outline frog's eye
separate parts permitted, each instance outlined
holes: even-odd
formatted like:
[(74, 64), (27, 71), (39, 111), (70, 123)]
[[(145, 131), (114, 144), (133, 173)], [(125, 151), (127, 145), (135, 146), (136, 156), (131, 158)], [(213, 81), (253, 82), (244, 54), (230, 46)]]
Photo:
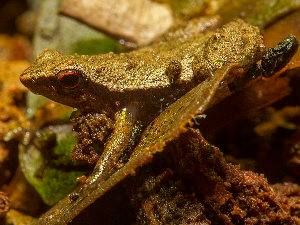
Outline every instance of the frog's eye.
[(80, 82), (82, 75), (82, 74), (80, 71), (72, 69), (66, 69), (68, 70), (63, 70), (61, 71), (57, 74), (58, 78), (59, 81), (64, 88), (68, 89), (72, 89), (77, 88)]

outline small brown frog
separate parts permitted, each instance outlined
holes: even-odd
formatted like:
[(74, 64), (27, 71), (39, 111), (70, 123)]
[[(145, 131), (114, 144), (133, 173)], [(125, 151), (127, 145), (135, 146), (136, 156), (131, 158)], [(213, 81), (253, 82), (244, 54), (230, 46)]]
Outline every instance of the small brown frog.
[[(160, 112), (166, 107), (184, 94), (203, 81), (212, 77), (217, 69), (229, 63), (237, 64), (245, 71), (267, 73), (261, 63), (256, 63), (263, 58), (265, 50), (259, 29), (240, 20), (236, 20), (225, 25), (217, 31), (155, 44), (151, 46), (127, 53), (116, 54), (112, 53), (91, 56), (81, 55), (64, 55), (54, 50), (45, 50), (20, 77), (21, 82), (34, 93), (43, 95), (57, 102), (77, 108), (81, 111), (73, 119), (77, 124), (73, 127), (78, 134), (78, 143), (75, 147), (77, 158), (93, 163), (98, 159), (98, 148), (105, 143), (113, 129), (114, 117), (116, 113), (126, 109), (133, 117), (135, 122), (140, 120), (142, 124), (147, 124)], [(224, 84), (219, 88), (228, 89)]]

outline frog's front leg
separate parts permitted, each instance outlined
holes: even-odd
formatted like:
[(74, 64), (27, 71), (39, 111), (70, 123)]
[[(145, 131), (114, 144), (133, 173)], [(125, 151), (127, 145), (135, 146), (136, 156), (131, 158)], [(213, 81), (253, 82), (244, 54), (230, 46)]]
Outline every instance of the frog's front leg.
[[(76, 113), (71, 119), (74, 124), (73, 128), (77, 133), (77, 143), (73, 150), (73, 159), (87, 162), (91, 164), (97, 163), (91, 176), (92, 179), (85, 181), (88, 183), (93, 181), (95, 177), (102, 177), (101, 179), (105, 180), (108, 176), (121, 167), (124, 162), (129, 158), (131, 151), (130, 151), (133, 146), (137, 138), (141, 132), (142, 124), (137, 118), (129, 109), (124, 107), (115, 113), (114, 121), (104, 114), (98, 113)], [(100, 147), (102, 149), (98, 151)]]
[(73, 129), (77, 135), (77, 143), (74, 147), (72, 154), (72, 158), (75, 160), (82, 161), (92, 164), (96, 163), (98, 160), (104, 145), (113, 130), (113, 121), (109, 117), (102, 113), (84, 113), (76, 112), (71, 118), (71, 122), (73, 122)]
[(111, 135), (105, 144), (104, 149), (98, 161), (87, 183), (94, 182), (95, 179), (99, 179), (104, 180), (108, 179), (110, 175), (114, 173), (116, 170), (120, 169), (129, 158), (137, 139), (140, 135), (142, 130), (143, 124), (129, 108), (121, 108), (115, 115), (115, 122), (113, 131)]

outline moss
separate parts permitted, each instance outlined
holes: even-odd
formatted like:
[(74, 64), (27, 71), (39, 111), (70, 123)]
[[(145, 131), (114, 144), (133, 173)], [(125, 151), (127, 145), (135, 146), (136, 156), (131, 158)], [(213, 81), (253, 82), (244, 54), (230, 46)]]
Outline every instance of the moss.
[(80, 40), (73, 44), (71, 48), (74, 54), (75, 53), (76, 53), (84, 55), (89, 55), (106, 53), (111, 52), (121, 52), (123, 49), (121, 45), (119, 44), (117, 40), (109, 38), (110, 37), (102, 37), (104, 38), (90, 39), (84, 39)]
[(54, 163), (57, 165), (71, 165), (75, 163), (72, 161), (71, 160), (71, 154), (74, 144), (75, 146), (76, 140), (73, 133), (67, 133), (62, 136), (64, 137), (57, 138), (57, 142), (55, 148), (54, 146), (53, 152), (55, 156), (56, 160), (54, 160)]
[(43, 174), (43, 178), (36, 183), (35, 187), (38, 192), (43, 200), (47, 205), (53, 205), (69, 193), (75, 188), (76, 184), (76, 178), (82, 175), (82, 172), (78, 171), (68, 171), (68, 172), (53, 168), (46, 168)]

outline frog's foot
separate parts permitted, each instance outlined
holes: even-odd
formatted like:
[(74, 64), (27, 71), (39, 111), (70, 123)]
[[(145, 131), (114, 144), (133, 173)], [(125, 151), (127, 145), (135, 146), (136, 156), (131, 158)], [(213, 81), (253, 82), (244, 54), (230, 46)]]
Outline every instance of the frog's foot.
[(234, 80), (232, 83), (229, 83), (229, 87), (232, 92), (241, 90), (248, 82), (259, 77), (270, 77), (283, 68), (288, 64), (297, 51), (299, 45), (298, 41), (295, 36), (291, 35), (286, 38), (279, 43), (273, 48), (268, 49), (264, 55), (262, 56), (261, 60), (256, 63), (249, 68), (246, 75)]
[(247, 73), (247, 77), (252, 79), (257, 77), (260, 76), (269, 77), (287, 65), (295, 54), (297, 50), (299, 45), (298, 41), (295, 36), (291, 35), (286, 38), (279, 43), (278, 44), (278, 45), (273, 48), (268, 49), (268, 50), (262, 58), (258, 63), (251, 67)]
[(98, 159), (101, 152), (104, 144), (111, 133), (113, 129), (113, 121), (104, 114), (98, 113), (89, 113), (85, 114), (79, 114), (70, 119), (74, 124), (73, 129), (77, 134), (77, 143), (74, 148), (72, 154), (72, 158), (75, 160), (82, 161), (86, 162), (90, 164), (94, 164)]

